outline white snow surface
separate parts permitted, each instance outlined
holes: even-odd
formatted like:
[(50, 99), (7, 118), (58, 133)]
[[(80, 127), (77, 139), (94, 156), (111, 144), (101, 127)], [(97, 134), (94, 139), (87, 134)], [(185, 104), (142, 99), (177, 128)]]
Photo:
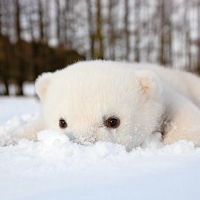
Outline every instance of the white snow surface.
[[(200, 200), (200, 188), (199, 184), (200, 176), (200, 148), (195, 148), (191, 142), (184, 141), (180, 141), (174, 144), (159, 148), (152, 146), (144, 148), (139, 147), (127, 153), (123, 146), (111, 143), (99, 142), (93, 145), (84, 146), (71, 142), (66, 135), (61, 135), (53, 130), (45, 130), (38, 133), (38, 142), (30, 141), (26, 139), (21, 139), (17, 145), (11, 145), (0, 148), (0, 199), (3, 200), (60, 200), (64, 199), (83, 200), (92, 199), (99, 200), (106, 199), (122, 200), (120, 199), (153, 200)], [(19, 126), (35, 118), (39, 112), (39, 101), (33, 98), (10, 98), (0, 97), (0, 141), (5, 135), (5, 131), (14, 129)]]

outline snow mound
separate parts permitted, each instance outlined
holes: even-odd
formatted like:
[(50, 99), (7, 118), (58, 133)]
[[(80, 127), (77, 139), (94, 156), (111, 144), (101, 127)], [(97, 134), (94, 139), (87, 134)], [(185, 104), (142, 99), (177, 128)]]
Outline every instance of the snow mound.
[[(60, 134), (54, 130), (43, 130), (37, 134), (38, 141), (34, 142), (26, 139), (19, 139), (16, 145), (0, 146), (0, 185), (1, 199), (6, 200), (23, 200), (27, 199), (32, 200), (41, 199), (45, 200), (68, 199), (116, 199), (127, 199), (148, 200), (146, 199), (165, 200), (170, 199), (175, 200), (180, 199), (185, 200), (189, 199), (196, 200), (200, 199), (199, 185), (200, 173), (200, 148), (195, 148), (193, 143), (185, 141), (179, 141), (171, 145), (163, 146), (160, 141), (160, 132), (146, 140), (142, 147), (135, 148), (131, 152), (127, 152), (123, 146), (116, 144), (101, 142), (89, 145), (83, 145), (75, 143), (68, 138), (67, 135)], [(16, 116), (7, 121), (5, 125), (0, 126), (0, 142), (11, 138), (6, 133), (34, 119), (36, 115), (24, 115)]]
[[(0, 170), (6, 171), (9, 173), (15, 173), (24, 174), (28, 173), (35, 174), (35, 170), (40, 171), (42, 173), (68, 171), (77, 167), (80, 170), (96, 165), (121, 161), (123, 163), (125, 159), (128, 162), (133, 159), (143, 159), (157, 157), (161, 158), (166, 157), (187, 156), (196, 155), (200, 156), (200, 148), (195, 148), (193, 143), (182, 140), (171, 145), (163, 146), (160, 141), (161, 135), (158, 133), (146, 140), (142, 146), (134, 149), (130, 152), (126, 151), (124, 146), (105, 142), (98, 142), (94, 144), (87, 145), (83, 145), (72, 142), (66, 135), (60, 134), (54, 130), (43, 130), (37, 134), (38, 141), (36, 142), (25, 139), (19, 139), (15, 145), (9, 145), (4, 147), (0, 147)], [(12, 140), (11, 136), (7, 133), (29, 122), (35, 118), (35, 116), (29, 115), (23, 115), (19, 117), (14, 117), (10, 120), (8, 120), (5, 126), (0, 126), (0, 144), (7, 140)], [(14, 164), (16, 166), (20, 166), (18, 171), (16, 167), (13, 168)], [(26, 165), (22, 161), (25, 161)]]
[[(10, 174), (10, 173), (23, 175), (24, 174), (29, 174), (34, 177), (39, 171), (41, 174), (69, 172), (70, 171), (77, 173), (76, 169), (80, 172), (95, 166), (107, 164), (108, 165), (113, 166), (114, 163), (119, 163), (115, 166), (124, 166), (124, 162), (128, 163), (132, 166), (136, 167), (141, 160), (158, 158), (163, 159), (167, 157), (176, 158), (188, 157), (195, 155), (200, 156), (200, 149), (194, 147), (193, 143), (185, 141), (184, 140), (161, 148), (157, 148), (153, 145), (145, 148), (139, 147), (134, 149), (130, 152), (126, 151), (124, 146), (116, 144), (104, 142), (99, 142), (89, 145), (83, 145), (72, 142), (66, 135), (58, 133), (54, 130), (43, 130), (37, 134), (38, 141), (36, 142), (25, 139), (18, 140), (17, 144), (3, 147), (0, 147), (0, 170)], [(24, 122), (18, 119), (18, 124), (24, 124)], [(163, 167), (162, 161), (158, 164)], [(5, 131), (5, 127), (0, 129)], [(13, 126), (17, 126), (14, 122)], [(171, 164), (175, 164), (174, 160)], [(5, 133), (3, 136), (6, 138)], [(143, 167), (139, 170), (142, 171)], [(1, 134), (1, 139), (3, 138)]]

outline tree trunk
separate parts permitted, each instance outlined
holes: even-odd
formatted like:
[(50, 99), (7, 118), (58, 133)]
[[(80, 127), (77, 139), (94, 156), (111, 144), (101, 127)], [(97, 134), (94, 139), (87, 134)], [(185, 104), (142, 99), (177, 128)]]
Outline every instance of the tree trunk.
[(110, 0), (109, 3), (108, 8), (109, 12), (108, 21), (109, 31), (110, 35), (108, 36), (109, 42), (109, 57), (111, 60), (115, 60), (116, 59), (115, 50), (116, 37), (116, 33), (115, 29), (116, 23), (114, 19), (115, 17), (114, 8), (117, 3), (117, 1), (115, 0)]
[(197, 45), (198, 49), (197, 62), (197, 70), (200, 75), (200, 1), (198, 1), (197, 4), (197, 12), (198, 20), (197, 18), (198, 22), (197, 25), (198, 23), (198, 34)]
[(40, 43), (43, 43), (44, 41), (44, 30), (43, 15), (43, 11), (42, 4), (41, 0), (38, 0), (38, 14), (39, 20), (38, 18), (39, 22), (38, 20), (39, 26), (39, 39)]
[(96, 41), (98, 45), (97, 58), (99, 59), (103, 59), (104, 57), (104, 51), (103, 42), (102, 27), (102, 21), (101, 8), (102, 10), (101, 5), (101, 0), (96, 0), (96, 5), (97, 9), (96, 16)]
[(60, 19), (61, 16), (60, 11), (60, 1), (59, 0), (55, 0), (56, 4), (56, 32), (58, 44), (60, 47), (61, 43), (61, 34)]
[(18, 69), (19, 71), (18, 76), (16, 82), (18, 88), (17, 95), (23, 95), (23, 88), (22, 88), (25, 75), (25, 69), (26, 71), (24, 64), (24, 60), (22, 55), (21, 52), (23, 52), (21, 36), (21, 19), (20, 21), (21, 10), (19, 2), (19, 0), (15, 0), (15, 6), (16, 10), (15, 17), (15, 27), (17, 40), (16, 53), (18, 55), (17, 60), (18, 58)]
[(91, 0), (86, 0), (87, 6), (87, 13), (88, 27), (89, 39), (90, 53), (89, 57), (92, 59), (96, 58), (95, 57), (94, 46), (95, 39), (95, 35), (94, 31), (93, 22), (92, 7)]
[(172, 30), (171, 17), (172, 7), (172, 2), (171, 0), (165, 1), (167, 0), (164, 0), (160, 1), (160, 40), (160, 64), (165, 65), (171, 65), (172, 63)]
[(125, 11), (124, 20), (124, 24), (125, 40), (126, 48), (125, 55), (125, 59), (128, 60), (129, 60), (130, 50), (130, 40), (129, 25), (129, 0), (125, 0)]
[(140, 0), (136, 0), (135, 3), (135, 35), (134, 33), (135, 39), (134, 51), (135, 55), (135, 62), (140, 62), (140, 44), (141, 32), (140, 34), (141, 30), (140, 32), (141, 27), (141, 23), (140, 20), (141, 22), (140, 15), (141, 4)]

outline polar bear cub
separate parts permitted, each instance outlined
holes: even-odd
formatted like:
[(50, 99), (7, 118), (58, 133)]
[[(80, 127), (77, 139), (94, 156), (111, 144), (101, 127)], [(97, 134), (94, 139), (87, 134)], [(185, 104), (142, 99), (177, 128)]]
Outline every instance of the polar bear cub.
[(79, 143), (83, 143), (100, 141), (104, 141), (122, 144), (129, 150), (140, 145), (151, 135), (160, 132), (162, 135), (162, 140), (164, 144), (170, 144), (178, 140), (183, 139), (193, 142), (196, 146), (200, 146), (200, 79), (194, 75), (186, 72), (164, 68), (159, 66), (146, 64), (132, 64), (123, 62), (105, 61), (87, 61), (74, 64), (62, 70), (51, 73), (44, 73), (37, 79), (35, 84), (36, 92), (41, 100), (42, 114), (40, 119), (16, 131), (15, 134), (19, 136), (34, 139), (38, 131), (45, 128), (50, 128), (58, 130), (59, 132), (67, 134), (70, 138)]

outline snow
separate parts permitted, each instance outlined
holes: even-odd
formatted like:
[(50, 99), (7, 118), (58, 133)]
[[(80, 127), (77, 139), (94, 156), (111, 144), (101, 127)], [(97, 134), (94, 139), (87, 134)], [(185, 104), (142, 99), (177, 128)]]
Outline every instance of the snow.
[[(195, 148), (191, 142), (181, 141), (171, 145), (157, 148), (154, 144), (148, 148), (142, 147), (134, 149), (130, 152), (126, 152), (124, 147), (116, 144), (99, 142), (93, 145), (84, 146), (74, 143), (65, 135), (61, 135), (53, 130), (45, 130), (38, 133), (38, 142), (30, 141), (26, 139), (21, 139), (17, 145), (13, 145), (0, 147), (0, 199), (5, 200), (23, 200), (27, 199), (32, 200), (40, 199), (44, 200), (65, 199), (113, 199), (160, 200), (186, 200), (190, 199), (195, 200), (200, 200), (199, 182), (200, 178), (200, 148)], [(13, 98), (0, 97), (0, 141), (4, 136), (6, 130), (11, 130), (33, 119), (38, 115), (40, 107), (38, 100), (30, 97), (22, 98), (11, 97)], [(159, 134), (154, 137), (159, 138)]]

